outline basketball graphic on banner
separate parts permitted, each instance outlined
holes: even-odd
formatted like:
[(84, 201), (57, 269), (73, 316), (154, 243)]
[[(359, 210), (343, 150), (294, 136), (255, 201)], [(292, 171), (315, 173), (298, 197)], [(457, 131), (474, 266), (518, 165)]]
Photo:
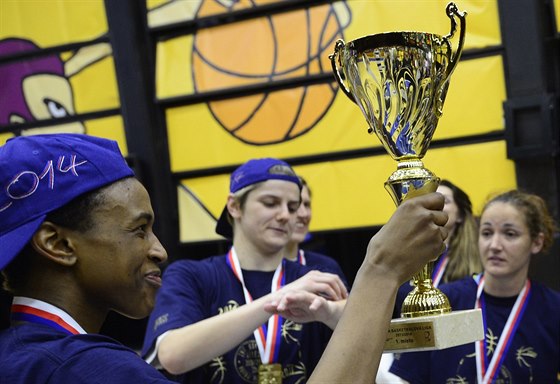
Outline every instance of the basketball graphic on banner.
[[(194, 38), (193, 55), (193, 76), (195, 88), (198, 93), (255, 85), (263, 85), (290, 79), (332, 72), (328, 56), (336, 39), (343, 37), (343, 31), (349, 22), (349, 11), (345, 2), (335, 5), (329, 4), (288, 13), (274, 15), (199, 31)], [(241, 141), (256, 145), (272, 144), (293, 139), (310, 130), (327, 112), (335, 97), (337, 86), (332, 83), (325, 83), (265, 92), (207, 103), (213, 116), (228, 132)], [(218, 12), (219, 3), (205, 0), (199, 10), (197, 18)], [(252, 1), (254, 7), (265, 4), (266, 0)], [(248, 7), (241, 0), (239, 6)]]

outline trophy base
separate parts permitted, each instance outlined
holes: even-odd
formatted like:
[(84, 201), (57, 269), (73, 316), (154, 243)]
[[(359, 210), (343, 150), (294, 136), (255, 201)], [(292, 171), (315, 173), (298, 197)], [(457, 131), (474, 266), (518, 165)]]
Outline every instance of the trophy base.
[(482, 313), (480, 309), (472, 309), (470, 310), (461, 310), (439, 315), (410, 318), (405, 318), (393, 319), (391, 322), (384, 348), (384, 352), (407, 352), (436, 350), (443, 349), (472, 342), (483, 339), (484, 335), (484, 331), (482, 317)]

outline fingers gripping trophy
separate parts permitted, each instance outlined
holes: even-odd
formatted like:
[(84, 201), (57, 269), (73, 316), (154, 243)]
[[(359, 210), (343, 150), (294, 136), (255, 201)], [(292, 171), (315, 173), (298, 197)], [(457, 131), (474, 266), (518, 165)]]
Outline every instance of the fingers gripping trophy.
[[(390, 32), (366, 36), (346, 43), (340, 39), (336, 43), (334, 53), (330, 57), (335, 77), (346, 96), (359, 106), (369, 125), (368, 133), (375, 133), (386, 150), (397, 163), (397, 169), (385, 183), (385, 187), (397, 206), (410, 197), (436, 191), (440, 179), (423, 165), (422, 159), (428, 148), (442, 112), (450, 78), (462, 53), (465, 34), (466, 12), (460, 12), (454, 3), (449, 3), (446, 12), (451, 21), (451, 31), (447, 36), (417, 32)], [(446, 296), (432, 284), (431, 276), (433, 265), (429, 263), (413, 277), (415, 288), (406, 298), (401, 309), (402, 318), (392, 321), (385, 347), (385, 351), (410, 351), (440, 349), (475, 341), (483, 338), (482, 316), (479, 310), (453, 312)], [(459, 19), (459, 40), (454, 54), (451, 41), (457, 31), (457, 19)]]

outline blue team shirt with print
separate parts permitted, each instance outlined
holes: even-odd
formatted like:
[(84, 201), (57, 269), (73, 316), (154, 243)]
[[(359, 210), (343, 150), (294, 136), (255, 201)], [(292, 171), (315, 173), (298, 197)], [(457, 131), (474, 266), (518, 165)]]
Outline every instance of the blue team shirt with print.
[[(157, 296), (155, 308), (150, 317), (147, 328), (142, 355), (146, 357), (152, 352), (157, 338), (164, 333), (234, 309), (245, 303), (242, 286), (226, 262), (226, 256), (217, 256), (198, 261), (192, 260), (179, 260), (169, 265), (163, 276), (163, 285)], [(285, 319), (281, 329), (282, 335), (279, 353), (279, 361), (282, 365), (284, 380), (284, 384), (305, 382), (317, 364), (332, 332), (328, 327), (320, 323), (299, 324)], [(261, 361), (257, 345), (253, 335), (250, 336), (230, 351), (215, 358), (203, 366), (177, 378), (186, 383), (237, 383), (241, 384), (256, 383), (258, 367)], [(251, 271), (243, 270), (244, 281), (252, 297), (256, 299), (270, 292), (273, 272)], [(285, 284), (289, 283), (304, 275), (313, 268), (285, 261)]]
[[(496, 377), (498, 383), (557, 383), (557, 375), (560, 370), (560, 293), (531, 280), (531, 296), (503, 363)], [(390, 371), (413, 384), (462, 383), (477, 383), (475, 343), (468, 344), (432, 352), (417, 352), (397, 354)], [(498, 298), (485, 294), (487, 328), (484, 336), (492, 352), (495, 348), (516, 298)], [(448, 297), (454, 311), (474, 308), (476, 298), (477, 284), (471, 276), (439, 287)], [(488, 356), (489, 362), (492, 356)]]

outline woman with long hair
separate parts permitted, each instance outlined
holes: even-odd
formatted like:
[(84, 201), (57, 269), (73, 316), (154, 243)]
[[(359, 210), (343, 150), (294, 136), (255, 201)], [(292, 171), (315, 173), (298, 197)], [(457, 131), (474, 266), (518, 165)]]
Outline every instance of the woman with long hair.
[(447, 295), (454, 310), (480, 308), (483, 316), (484, 340), (438, 351), (406, 353), (395, 359), (390, 371), (411, 383), (444, 383), (457, 382), (482, 384), (500, 382), (537, 383), (557, 383), (560, 367), (560, 293), (528, 278), (530, 260), (538, 254), (547, 252), (553, 243), (556, 227), (543, 199), (535, 195), (513, 190), (492, 198), (484, 207), (481, 216), (478, 243), (481, 260), (484, 267), (483, 273), (440, 286), (441, 290)]

